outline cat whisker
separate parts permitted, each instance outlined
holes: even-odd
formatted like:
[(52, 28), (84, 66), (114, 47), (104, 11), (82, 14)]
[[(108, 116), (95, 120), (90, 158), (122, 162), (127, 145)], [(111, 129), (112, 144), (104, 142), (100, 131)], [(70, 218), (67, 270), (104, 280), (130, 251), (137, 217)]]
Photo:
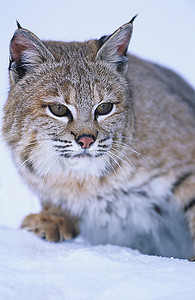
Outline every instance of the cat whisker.
[[(43, 185), (46, 177), (52, 167), (56, 162), (56, 161), (58, 158), (58, 156), (56, 156), (54, 160), (50, 165), (46, 171), (44, 176), (43, 177), (41, 182), (40, 193), (40, 199), (43, 199), (41, 197), (42, 193)], [(51, 155), (50, 159), (52, 157)]]
[(23, 161), (17, 168), (17, 170), (18, 170), (29, 161), (33, 158), (30, 156), (30, 157)]
[(114, 168), (107, 158), (104, 156), (103, 156), (106, 161), (113, 171), (120, 186), (120, 182), (117, 174)]
[[(37, 169), (37, 170), (34, 175), (30, 186), (31, 186), (31, 188), (34, 183), (36, 177), (39, 177), (40, 179), (40, 176), (46, 164), (52, 157), (57, 157), (53, 155), (55, 154), (51, 154), (49, 151), (48, 153), (50, 154), (41, 164)], [(46, 152), (44, 151), (43, 153), (45, 154)]]
[(135, 171), (135, 169), (131, 166), (133, 165), (131, 165), (118, 155), (112, 152), (112, 156), (113, 155), (120, 160), (126, 165), (130, 168), (131, 172), (133, 170), (134, 173)]
[(118, 153), (124, 157), (125, 157), (125, 159), (129, 162), (132, 167), (133, 171), (136, 172), (136, 168), (130, 159), (128, 157), (127, 158), (125, 154), (114, 148), (111, 149)]
[[(33, 153), (35, 154), (32, 154), (18, 166), (17, 169), (18, 170), (24, 165), (28, 162), (31, 161), (32, 161), (33, 157), (37, 155), (37, 153)], [(45, 149), (41, 149), (43, 150), (38, 153), (45, 153)], [(32, 150), (34, 149), (33, 147)]]
[(115, 163), (119, 168), (121, 171), (123, 175), (126, 180), (127, 184), (129, 188), (130, 189), (131, 189), (129, 183), (129, 182), (124, 171), (120, 165), (115, 158), (114, 159), (112, 155), (114, 154), (110, 152), (111, 151), (106, 152), (108, 153), (108, 155)]
[[(122, 153), (114, 148), (111, 149), (118, 152), (116, 153), (118, 153), (124, 157), (126, 158), (124, 159), (120, 157), (120, 156), (113, 153), (111, 153), (117, 157), (128, 166), (129, 166), (132, 171), (133, 169), (133, 171), (138, 179), (139, 179), (140, 183), (142, 183), (142, 181), (140, 177), (136, 171), (136, 167), (134, 165), (131, 161), (131, 160), (126, 157), (125, 154)], [(129, 162), (130, 162), (130, 166), (129, 163), (126, 162), (125, 159)]]
[(140, 154), (139, 152), (134, 149), (129, 145), (119, 141), (115, 142), (117, 141), (113, 141), (113, 144), (117, 145), (118, 148), (119, 144), (124, 148), (122, 149), (129, 149), (134, 153), (140, 158), (144, 161), (148, 168), (151, 169), (151, 168), (148, 162), (145, 157)]
[(138, 139), (137, 139), (134, 137), (130, 137), (122, 135), (121, 136), (121, 137), (127, 140), (129, 140), (133, 142), (135, 141), (142, 144), (149, 149), (148, 145), (142, 141)]
[[(28, 149), (28, 151), (31, 151), (35, 149), (35, 146), (39, 143), (36, 141), (32, 141), (27, 144), (25, 143), (19, 143), (18, 146), (22, 146), (25, 148), (23, 149)], [(37, 155), (37, 153), (33, 153), (35, 154), (32, 154), (24, 161), (17, 167), (17, 171), (18, 170), (24, 165), (28, 162), (32, 160), (33, 158), (33, 157)], [(61, 149), (68, 147), (68, 145), (62, 146), (60, 146), (56, 145), (57, 149), (54, 151), (58, 152), (58, 148), (63, 148)], [(41, 152), (41, 149), (39, 153), (45, 153), (46, 150), (44, 148)], [(48, 141), (46, 140), (52, 141), (49, 139), (42, 139), (42, 141)], [(69, 150), (64, 150), (64, 152), (67, 152), (71, 150)], [(63, 154), (63, 149), (62, 152)]]

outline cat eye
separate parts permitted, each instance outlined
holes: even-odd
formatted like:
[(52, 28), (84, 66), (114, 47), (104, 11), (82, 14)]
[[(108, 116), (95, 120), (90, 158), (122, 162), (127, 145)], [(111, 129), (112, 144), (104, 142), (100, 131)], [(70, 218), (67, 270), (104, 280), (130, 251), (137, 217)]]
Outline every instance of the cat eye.
[(67, 116), (71, 116), (71, 112), (70, 111), (67, 107), (61, 104), (51, 104), (53, 105), (48, 105), (49, 108), (52, 114), (56, 115), (54, 116), (62, 117)]
[(96, 116), (100, 115), (104, 115), (108, 114), (112, 111), (113, 107), (113, 104), (111, 103), (103, 103), (101, 104), (96, 108), (95, 113)]

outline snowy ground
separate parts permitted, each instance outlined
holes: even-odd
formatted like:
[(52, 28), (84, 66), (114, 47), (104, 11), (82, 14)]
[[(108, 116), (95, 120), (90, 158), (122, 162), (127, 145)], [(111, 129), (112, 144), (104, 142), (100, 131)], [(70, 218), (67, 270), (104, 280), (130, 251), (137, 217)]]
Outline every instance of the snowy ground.
[(187, 300), (194, 299), (195, 291), (194, 279), (195, 277), (195, 265), (187, 261), (141, 255), (136, 251), (131, 250), (127, 248), (108, 245), (91, 247), (84, 242), (78, 240), (73, 242), (57, 244), (47, 243), (38, 239), (32, 235), (26, 232), (7, 229), (0, 229), (0, 299), (12, 300), (31, 299), (68, 299), (72, 300), (103, 299), (109, 299), (158, 300), (162, 299)]
[[(195, 298), (195, 265), (185, 260), (172, 259), (142, 255), (135, 250), (109, 245), (92, 247), (80, 238), (73, 242), (57, 244), (52, 244), (39, 240), (31, 234), (17, 229), (22, 219), (29, 212), (38, 212), (40, 208), (38, 200), (27, 188), (19, 177), (12, 163), (7, 150), (2, 142), (0, 144), (0, 300), (51, 299), (104, 299), (129, 299), (136, 300), (159, 299), (190, 300)], [(36, 0), (32, 1), (10, 0), (1, 4), (0, 20), (1, 36), (0, 92), (1, 104), (5, 101), (8, 87), (7, 78), (8, 54), (8, 45), (15, 28), (15, 20), (18, 19), (23, 26), (32, 30), (41, 38), (64, 40), (83, 40), (100, 36), (112, 32), (118, 27), (129, 20), (134, 14), (139, 13), (135, 26), (134, 34), (130, 47), (131, 51), (149, 59), (159, 62), (176, 70), (195, 86), (195, 70), (194, 66), (195, 40), (195, 17), (195, 2), (191, 0), (163, 0), (112, 1), (100, 0), (64, 1)]]

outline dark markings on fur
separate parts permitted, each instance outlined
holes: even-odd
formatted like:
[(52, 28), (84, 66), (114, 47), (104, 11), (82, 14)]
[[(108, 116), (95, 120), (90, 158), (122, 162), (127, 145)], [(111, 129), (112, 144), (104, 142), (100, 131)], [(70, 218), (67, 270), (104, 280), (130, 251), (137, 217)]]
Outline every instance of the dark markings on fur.
[(59, 154), (59, 156), (67, 158), (71, 157), (71, 155), (70, 154), (66, 154), (62, 153), (64, 154)]
[(124, 195), (128, 195), (129, 193), (130, 192), (123, 190), (125, 189), (121, 189), (121, 191)]
[(102, 196), (98, 195), (97, 196), (97, 200), (100, 201), (103, 199)]
[(186, 212), (194, 206), (195, 206), (195, 198), (192, 198), (186, 206), (185, 204), (184, 211), (185, 212)]
[(36, 173), (36, 171), (31, 160), (30, 159), (30, 151), (29, 151), (31, 147), (31, 145), (29, 146), (27, 146), (24, 151), (24, 154), (21, 154), (21, 158), (25, 167), (27, 168), (30, 173)]
[(55, 136), (56, 134), (56, 132), (50, 132), (52, 133), (47, 133), (48, 136)]
[(75, 133), (71, 131), (70, 133), (75, 137), (76, 140), (76, 134)]
[(162, 216), (163, 215), (163, 211), (157, 204), (153, 204), (152, 207), (155, 212), (159, 215)]
[(147, 192), (141, 190), (139, 191), (136, 190), (136, 191), (131, 190), (127, 191), (123, 189), (121, 189), (121, 192), (125, 195), (134, 194), (138, 196), (140, 196), (145, 198), (149, 198), (149, 196)]
[(148, 193), (142, 190), (141, 191), (137, 191), (136, 193), (137, 195), (145, 198), (149, 198), (149, 197)]
[(69, 144), (72, 143), (71, 141), (59, 139), (57, 138), (53, 138), (52, 140), (56, 142), (69, 143)]
[(71, 145), (54, 145), (55, 148), (62, 149), (71, 147)]
[(27, 169), (28, 169), (30, 173), (35, 173), (36, 171), (35, 170), (32, 162), (28, 160), (29, 161), (26, 161), (25, 165)]
[(108, 138), (105, 138), (99, 141), (99, 143), (101, 143), (110, 139), (110, 137), (106, 137)]
[(98, 157), (103, 155), (103, 153), (98, 153), (100, 154), (96, 154), (95, 157)]
[(105, 153), (107, 153), (107, 151), (105, 150), (98, 150), (95, 152), (99, 153), (95, 155), (101, 155)]
[(27, 71), (25, 67), (24, 68), (22, 63), (18, 63), (16, 64), (15, 65), (15, 70), (18, 75), (18, 78), (21, 79), (24, 77)]
[(186, 173), (185, 173), (180, 176), (173, 185), (172, 188), (172, 192), (174, 193), (177, 188), (190, 176), (191, 176), (192, 173), (190, 172)]
[(19, 79), (23, 78), (26, 72), (26, 69), (24, 68), (22, 63), (20, 62), (17, 63), (15, 62), (11, 59), (10, 58), (9, 65), (9, 71), (11, 71), (16, 74), (17, 74), (18, 78)]
[(109, 146), (107, 145), (100, 145), (97, 147), (104, 148), (109, 148)]

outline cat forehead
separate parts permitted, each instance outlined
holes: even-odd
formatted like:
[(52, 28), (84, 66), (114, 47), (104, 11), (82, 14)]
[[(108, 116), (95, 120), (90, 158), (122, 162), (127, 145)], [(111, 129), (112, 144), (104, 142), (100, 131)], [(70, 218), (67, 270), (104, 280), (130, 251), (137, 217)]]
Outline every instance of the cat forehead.
[(49, 103), (58, 103), (64, 105), (73, 105), (76, 107), (83, 107), (83, 105), (86, 109), (86, 105), (93, 106), (103, 101), (106, 102), (110, 102), (114, 97), (113, 93), (103, 92), (102, 90), (98, 89), (96, 85), (94, 83), (87, 91), (84, 87), (83, 91), (78, 89), (72, 85), (67, 85), (66, 83), (66, 90), (62, 92), (61, 88), (56, 95), (47, 96), (44, 100), (44, 102)]
[(51, 96), (53, 96), (53, 89), (55, 94), (54, 100), (59, 99), (61, 103), (74, 104), (80, 106), (89, 103), (98, 103), (102, 101), (108, 101), (112, 98), (116, 98), (115, 94), (117, 93), (117, 84), (115, 84), (107, 78), (101, 77), (97, 75), (93, 71), (89, 69), (84, 72), (79, 65), (73, 66), (68, 67), (67, 64), (63, 65), (60, 67), (56, 66), (56, 68), (50, 72), (49, 79), (46, 73), (45, 75), (49, 86), (51, 86)]

